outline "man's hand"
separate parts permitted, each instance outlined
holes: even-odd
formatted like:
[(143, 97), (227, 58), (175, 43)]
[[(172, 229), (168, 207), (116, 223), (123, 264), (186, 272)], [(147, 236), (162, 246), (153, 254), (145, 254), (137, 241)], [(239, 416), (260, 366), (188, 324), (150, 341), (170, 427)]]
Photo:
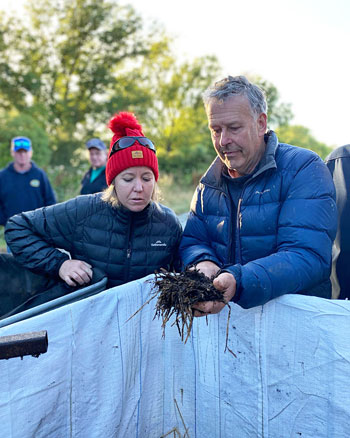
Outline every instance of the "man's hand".
[(70, 286), (74, 287), (74, 286), (87, 284), (91, 281), (92, 275), (92, 266), (89, 264), (83, 261), (73, 259), (71, 260), (66, 260), (61, 266), (59, 270), (59, 274), (60, 278), (66, 282)]
[(225, 303), (217, 301), (209, 301), (196, 303), (192, 308), (193, 310), (193, 315), (196, 317), (207, 316), (208, 314), (212, 314), (219, 313), (232, 298), (235, 294), (236, 290), (236, 281), (233, 275), (229, 273), (225, 272), (219, 275), (213, 280), (213, 284), (216, 289), (223, 292)]
[(214, 263), (210, 261), (202, 261), (204, 262), (200, 262), (196, 265), (196, 269), (203, 273), (205, 275), (210, 278), (214, 277), (216, 275), (220, 268)]

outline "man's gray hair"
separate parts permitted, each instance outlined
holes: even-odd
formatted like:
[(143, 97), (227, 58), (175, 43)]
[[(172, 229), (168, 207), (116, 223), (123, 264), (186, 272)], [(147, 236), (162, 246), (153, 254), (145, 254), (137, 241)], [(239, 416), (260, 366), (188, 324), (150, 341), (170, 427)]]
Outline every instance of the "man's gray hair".
[(229, 76), (219, 81), (214, 83), (214, 85), (209, 87), (203, 94), (203, 100), (206, 108), (212, 99), (217, 99), (215, 100), (223, 102), (233, 96), (238, 95), (245, 96), (249, 102), (253, 113), (257, 116), (263, 113), (267, 114), (267, 103), (264, 91), (256, 85), (251, 83), (245, 76), (237, 76), (235, 77)]

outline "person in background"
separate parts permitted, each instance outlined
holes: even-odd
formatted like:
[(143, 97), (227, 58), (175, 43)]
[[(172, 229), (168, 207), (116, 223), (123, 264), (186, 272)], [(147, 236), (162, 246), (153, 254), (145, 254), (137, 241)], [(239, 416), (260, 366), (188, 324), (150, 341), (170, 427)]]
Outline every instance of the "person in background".
[(11, 153), (13, 160), (6, 168), (0, 171), (0, 225), (4, 226), (9, 218), (14, 215), (22, 212), (36, 209), (44, 206), (48, 206), (56, 203), (56, 197), (46, 173), (31, 160), (33, 152), (32, 144), (30, 139), (26, 137), (16, 137), (11, 140)]
[(97, 138), (93, 138), (86, 142), (86, 146), (89, 152), (89, 157), (91, 165), (90, 169), (86, 173), (81, 181), (82, 185), (81, 189), (80, 194), (91, 194), (95, 193), (100, 192), (107, 188), (106, 176), (105, 173), (107, 158), (107, 150), (106, 146), (103, 141)]
[[(243, 76), (233, 77), (229, 76), (210, 87), (203, 95), (210, 133), (217, 157), (201, 179), (193, 198), (191, 208), (180, 247), (180, 254), (185, 265), (196, 265), (198, 269), (210, 278), (214, 277), (213, 285), (223, 292), (226, 302), (232, 301), (245, 308), (261, 305), (283, 294), (304, 294), (331, 298), (330, 276), (332, 243), (336, 233), (337, 217), (334, 186), (330, 174), (321, 158), (312, 151), (279, 142), (275, 133), (267, 129), (267, 103), (263, 91)], [(193, 305), (195, 317), (220, 312), (226, 304), (216, 301), (209, 301)]]
[[(20, 271), (26, 269), (36, 276), (40, 275), (46, 288), (49, 280), (56, 283), (55, 296), (72, 291), (90, 283), (96, 269), (100, 278), (100, 273), (108, 279), (107, 288), (114, 287), (141, 278), (162, 268), (171, 270), (180, 268), (178, 249), (182, 233), (181, 225), (173, 210), (157, 202), (158, 163), (155, 146), (151, 140), (144, 136), (141, 126), (132, 113), (122, 112), (111, 118), (109, 125), (114, 134), (111, 141), (106, 169), (106, 176), (108, 187), (104, 192), (78, 197), (62, 203), (13, 216), (8, 220), (5, 230), (5, 237)], [(7, 289), (2, 294), (15, 296), (16, 291)], [(18, 309), (18, 305), (12, 300), (12, 307)], [(43, 287), (41, 298), (45, 297), (46, 291)], [(70, 256), (57, 248), (66, 250)], [(6, 301), (0, 298), (0, 315), (1, 303)], [(33, 306), (35, 300), (29, 303)], [(52, 300), (53, 295), (48, 294)]]
[(350, 144), (348, 144), (337, 148), (326, 157), (325, 162), (332, 176), (336, 191), (336, 201), (338, 213), (338, 228), (333, 247), (333, 258), (331, 279), (332, 283), (332, 297), (342, 299), (350, 299), (350, 219)]

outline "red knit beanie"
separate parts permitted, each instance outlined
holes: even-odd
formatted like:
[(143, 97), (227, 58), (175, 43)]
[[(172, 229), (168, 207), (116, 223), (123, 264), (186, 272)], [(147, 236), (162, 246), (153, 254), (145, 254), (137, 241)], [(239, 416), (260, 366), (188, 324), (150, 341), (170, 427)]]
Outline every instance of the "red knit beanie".
[[(124, 149), (117, 151), (108, 159), (106, 167), (106, 176), (107, 184), (110, 185), (119, 173), (128, 168), (136, 166), (144, 166), (149, 167), (153, 172), (157, 182), (159, 174), (158, 169), (158, 163), (156, 155), (152, 150), (142, 145), (136, 141), (133, 145)], [(134, 115), (134, 114), (127, 112), (121, 112), (114, 115), (107, 126), (114, 132), (114, 134), (110, 143), (109, 154), (110, 156), (113, 144), (122, 137), (129, 136), (140, 136), (144, 137), (141, 126)]]

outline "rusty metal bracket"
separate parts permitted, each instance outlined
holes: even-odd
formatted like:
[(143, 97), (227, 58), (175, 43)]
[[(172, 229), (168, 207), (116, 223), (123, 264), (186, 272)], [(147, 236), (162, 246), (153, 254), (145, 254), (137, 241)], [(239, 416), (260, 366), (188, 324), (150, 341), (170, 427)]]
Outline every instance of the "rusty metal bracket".
[(0, 359), (7, 359), (17, 357), (23, 358), (23, 356), (30, 355), (37, 357), (41, 354), (46, 353), (48, 348), (48, 343), (47, 330), (42, 330), (44, 331), (32, 332), (0, 337)]

